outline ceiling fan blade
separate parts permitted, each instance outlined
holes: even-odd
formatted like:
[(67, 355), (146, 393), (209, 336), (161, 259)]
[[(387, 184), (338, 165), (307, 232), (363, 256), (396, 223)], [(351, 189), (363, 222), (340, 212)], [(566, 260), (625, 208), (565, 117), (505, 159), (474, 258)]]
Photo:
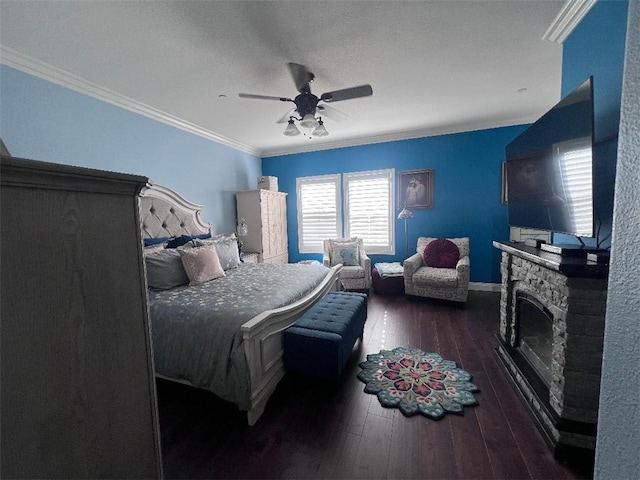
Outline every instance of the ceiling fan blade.
[(293, 100), (289, 98), (283, 97), (268, 96), (262, 95), (249, 94), (243, 93), (239, 93), (239, 97), (242, 98), (258, 99), (271, 100), (275, 100), (285, 102), (293, 102)]
[(310, 83), (314, 80), (315, 76), (312, 72), (310, 72), (306, 66), (294, 63), (287, 63), (295, 84), (297, 90), (301, 93), (310, 93)]
[(324, 93), (319, 99), (325, 102), (333, 102), (369, 96), (373, 93), (371, 85), (364, 85), (328, 92)]
[(291, 109), (276, 122), (277, 123), (288, 123), (288, 122), (291, 116), (296, 117), (296, 106)]
[(316, 115), (323, 116), (332, 120), (339, 122), (345, 121), (348, 117), (348, 115), (335, 108), (328, 105), (318, 105)]

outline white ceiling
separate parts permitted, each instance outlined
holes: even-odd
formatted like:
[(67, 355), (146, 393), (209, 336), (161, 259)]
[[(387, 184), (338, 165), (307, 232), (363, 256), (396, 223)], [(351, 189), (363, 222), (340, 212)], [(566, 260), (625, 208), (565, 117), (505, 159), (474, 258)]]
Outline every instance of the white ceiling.
[[(329, 148), (532, 122), (559, 100), (562, 45), (542, 38), (566, 4), (561, 1), (499, 1), (495, 0), (389, 1), (26, 1), (2, 0), (0, 34), (3, 62), (204, 135), (240, 149), (263, 156)], [(369, 83), (373, 88), (373, 96), (331, 104), (349, 117), (340, 123), (324, 118), (330, 135), (324, 139), (282, 136), (285, 124), (276, 123), (294, 104), (238, 98), (240, 92), (293, 98), (297, 93), (286, 62), (305, 64), (317, 77), (310, 87), (315, 94)]]

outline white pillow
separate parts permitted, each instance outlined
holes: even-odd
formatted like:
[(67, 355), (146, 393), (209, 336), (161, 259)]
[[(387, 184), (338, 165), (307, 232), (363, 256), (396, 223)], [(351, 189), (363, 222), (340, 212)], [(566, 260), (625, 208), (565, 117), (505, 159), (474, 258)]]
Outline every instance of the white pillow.
[(165, 244), (153, 244), (155, 245), (146, 246), (144, 247), (143, 252), (144, 255), (147, 255), (155, 253), (161, 252), (166, 249), (165, 248)]
[(205, 246), (188, 249), (179, 250), (180, 255), (184, 269), (190, 281), (189, 285), (192, 286), (201, 284), (211, 280), (225, 276), (224, 270), (221, 265), (214, 245), (205, 245)]
[(221, 265), (225, 271), (231, 268), (236, 268), (241, 264), (237, 238), (234, 233), (229, 235), (221, 235), (211, 238), (213, 239), (197, 240), (193, 240), (196, 242), (196, 246), (209, 245), (213, 244), (215, 246)]

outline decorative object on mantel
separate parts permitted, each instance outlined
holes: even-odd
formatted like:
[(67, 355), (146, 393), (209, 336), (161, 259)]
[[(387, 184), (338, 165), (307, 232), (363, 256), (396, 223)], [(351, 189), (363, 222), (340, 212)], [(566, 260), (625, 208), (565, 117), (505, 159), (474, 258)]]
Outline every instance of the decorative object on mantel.
[(462, 414), (464, 406), (478, 405), (473, 393), (479, 390), (471, 381), (472, 375), (457, 367), (456, 363), (450, 360), (445, 360), (438, 354), (425, 352), (418, 349), (409, 349), (398, 347), (390, 351), (384, 349), (377, 354), (367, 355), (367, 360), (359, 364), (362, 369), (356, 377), (366, 384), (364, 391), (368, 393), (375, 393), (383, 407), (398, 407), (404, 416), (412, 416), (418, 413), (436, 420), (440, 419), (447, 413)]
[(404, 208), (402, 209), (398, 215), (397, 219), (403, 219), (405, 223), (405, 258), (409, 257), (408, 256), (409, 245), (408, 238), (408, 220), (414, 217), (413, 213), (407, 209), (405, 204)]

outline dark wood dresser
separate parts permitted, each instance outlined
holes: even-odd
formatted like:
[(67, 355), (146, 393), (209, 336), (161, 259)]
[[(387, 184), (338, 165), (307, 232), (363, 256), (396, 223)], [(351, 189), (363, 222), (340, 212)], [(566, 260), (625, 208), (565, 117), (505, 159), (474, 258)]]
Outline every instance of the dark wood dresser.
[(1, 157), (1, 264), (1, 478), (162, 478), (162, 470), (157, 409), (138, 208), (138, 194), (149, 179), (143, 177), (8, 157)]

